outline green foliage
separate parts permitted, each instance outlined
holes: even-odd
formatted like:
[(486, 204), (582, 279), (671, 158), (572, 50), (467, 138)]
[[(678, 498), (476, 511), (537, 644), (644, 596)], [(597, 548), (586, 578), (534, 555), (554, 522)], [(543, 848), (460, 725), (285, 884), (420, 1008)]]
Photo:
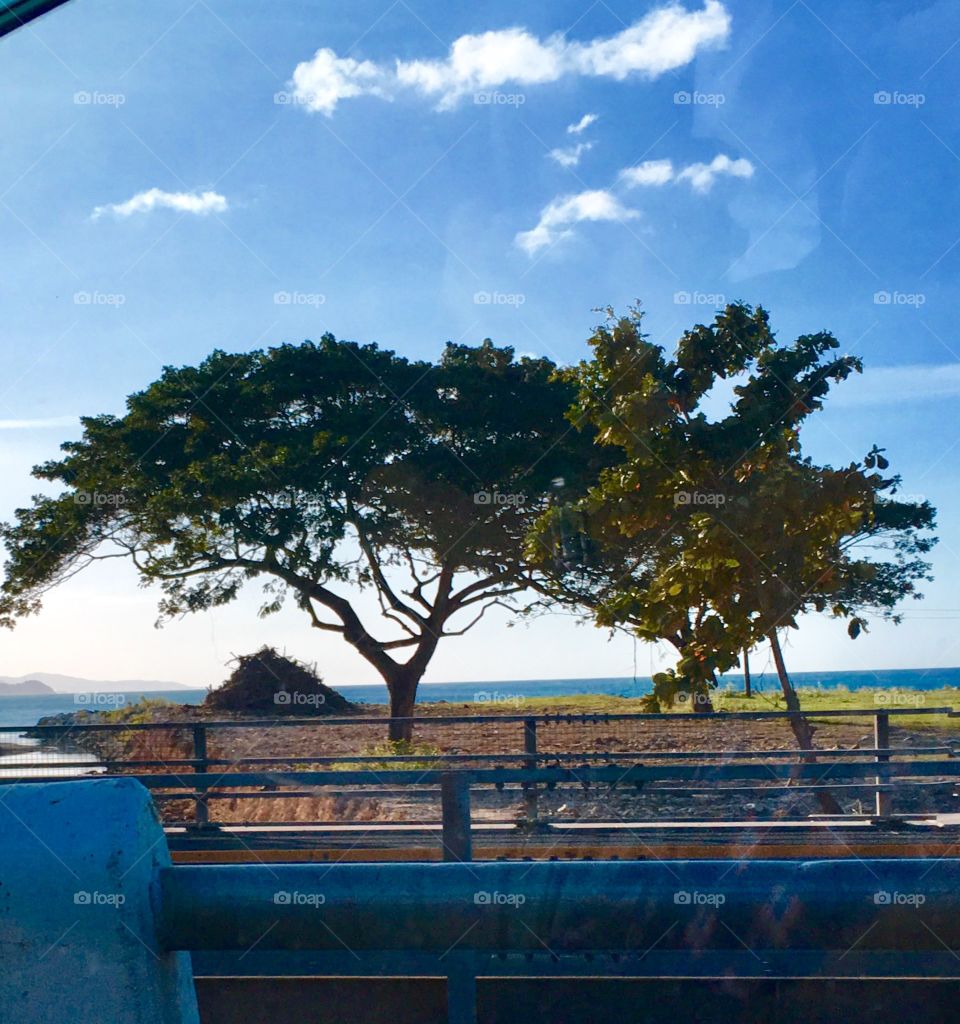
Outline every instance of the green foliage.
[[(360, 752), (363, 757), (383, 757), (384, 761), (372, 762), (342, 762), (333, 766), (335, 770), (395, 770), (399, 768), (413, 770), (428, 770), (441, 767), (442, 762), (435, 759), (444, 752), (434, 744), (406, 739), (389, 740), (366, 747)], [(398, 756), (416, 757), (420, 760), (403, 762), (399, 764), (389, 759)]]
[(106, 724), (130, 724), (137, 725), (149, 723), (158, 720), (169, 720), (171, 711), (181, 711), (183, 706), (164, 698), (150, 698), (142, 696), (139, 700), (130, 704), (126, 704), (110, 710), (99, 712), (100, 720)]
[[(154, 384), (128, 398), (126, 415), (85, 417), (83, 439), (63, 445), (64, 456), (34, 469), (36, 477), (64, 485), (59, 496), (38, 497), (1, 531), (10, 556), (0, 594), (0, 625), (37, 611), (46, 592), (98, 558), (122, 555), (132, 559), (144, 583), (162, 587), (161, 619), (232, 602), (246, 582), (263, 585), (262, 615), (275, 613), (290, 594), (317, 628), (338, 633), (377, 669), (389, 685), (398, 716), (409, 714), (416, 686), (440, 638), (464, 632), (494, 603), (509, 605), (539, 581), (524, 553), (524, 538), (545, 505), (554, 479), (586, 480), (596, 459), (590, 433), (572, 432), (563, 415), (576, 393), (547, 359), (515, 358), (512, 348), (448, 344), (439, 363), (411, 361), (375, 345), (360, 345), (325, 335), (320, 341), (236, 354), (217, 351), (197, 366), (168, 367)], [(373, 589), (381, 602), (386, 638), (362, 621), (342, 590), (346, 584)]]
[[(740, 653), (782, 627), (795, 627), (798, 615), (813, 609), (847, 620), (849, 635), (854, 638), (867, 627), (867, 612), (897, 620), (896, 605), (927, 575), (935, 513), (930, 504), (898, 500), (899, 477), (884, 474), (889, 462), (875, 445), (862, 461), (837, 468), (817, 465), (802, 454), (800, 432), (807, 417), (821, 409), (831, 387), (862, 369), (855, 356), (836, 356), (837, 340), (827, 332), (801, 336), (788, 346), (777, 345), (764, 309), (734, 303), (718, 314), (711, 326), (697, 325), (683, 335), (672, 358), (643, 334), (641, 312), (618, 317), (611, 312), (590, 340), (595, 357), (562, 374), (579, 392), (568, 418), (595, 428), (600, 443), (618, 454), (586, 497), (549, 509), (538, 522), (529, 550), (550, 574), (555, 598), (591, 609), (599, 625), (626, 628), (645, 641), (667, 640), (679, 654), (675, 668), (657, 675), (650, 709), (671, 706), (680, 694), (705, 695), (721, 673), (738, 665)], [(588, 536), (589, 560), (572, 565), (556, 540), (571, 520)], [(728, 381), (734, 384), (727, 413), (711, 417), (709, 401)]]

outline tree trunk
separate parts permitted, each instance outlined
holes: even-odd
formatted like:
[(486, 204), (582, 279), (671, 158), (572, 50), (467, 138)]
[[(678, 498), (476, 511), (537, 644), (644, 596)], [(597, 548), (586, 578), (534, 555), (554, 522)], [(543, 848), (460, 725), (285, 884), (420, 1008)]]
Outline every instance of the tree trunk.
[(691, 697), (693, 706), (693, 712), (702, 714), (713, 713), (715, 709), (712, 703), (711, 694), (711, 684), (715, 689), (717, 682), (715, 674), (711, 673), (710, 679), (706, 682), (702, 684), (702, 691), (694, 689), (691, 693)]
[(752, 698), (752, 692), (751, 677), (749, 661), (749, 650), (744, 647), (743, 654), (744, 697), (748, 698)]
[(705, 687), (702, 692), (696, 691), (692, 692), (691, 696), (693, 703), (693, 710), (695, 714), (699, 714), (714, 713), (714, 709), (711, 698), (709, 688)]
[(387, 682), (390, 698), (390, 716), (388, 736), (391, 741), (411, 741), (413, 734), (413, 725), (412, 718), (415, 712), (416, 696), (420, 675), (400, 672)]
[[(795, 713), (790, 715), (789, 722), (800, 749), (804, 751), (812, 751), (814, 730), (806, 718), (802, 716), (798, 697), (788, 676), (781, 647), (775, 629), (768, 634), (780, 685), (785, 699), (787, 710)], [(823, 812), (834, 815), (843, 813), (842, 809), (831, 793), (824, 791), (817, 791), (816, 796)], [(816, 763), (815, 754), (804, 754), (802, 759), (804, 763)]]

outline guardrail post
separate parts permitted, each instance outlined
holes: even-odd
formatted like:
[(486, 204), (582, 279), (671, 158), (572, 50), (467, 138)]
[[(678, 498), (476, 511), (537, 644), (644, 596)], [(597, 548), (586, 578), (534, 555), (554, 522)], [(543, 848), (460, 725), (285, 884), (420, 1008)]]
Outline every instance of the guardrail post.
[(471, 811), (470, 800), (470, 775), (464, 772), (446, 772), (441, 775), (442, 830), (443, 854), (444, 861), (472, 861)]
[[(538, 765), (537, 755), (537, 717), (526, 717), (523, 722), (524, 736), (524, 754), (534, 755), (524, 759), (525, 766), (532, 769), (536, 769)], [(528, 822), (536, 822), (538, 818), (538, 788), (535, 783), (531, 783), (524, 787), (524, 800), (525, 816)]]
[[(207, 761), (207, 738), (205, 725), (195, 724), (193, 728), (193, 755), (196, 762), (194, 766), (194, 773), (206, 773), (209, 767)], [(209, 807), (205, 787), (203, 791), (195, 800), (195, 824), (199, 827), (207, 827), (209, 823)]]
[[(874, 719), (874, 745), (877, 750), (887, 750), (890, 746), (889, 716), (886, 711), (876, 712)], [(892, 801), (890, 792), (878, 789), (875, 796), (875, 812), (877, 817), (890, 817)], [(891, 759), (889, 754), (877, 754), (875, 759), (879, 762), (887, 762)], [(876, 776), (878, 786), (884, 781), (881, 776)]]
[(448, 1024), (477, 1024), (477, 1000), (475, 967), (472, 954), (453, 952), (449, 954), (449, 963), (447, 979), (447, 988)]

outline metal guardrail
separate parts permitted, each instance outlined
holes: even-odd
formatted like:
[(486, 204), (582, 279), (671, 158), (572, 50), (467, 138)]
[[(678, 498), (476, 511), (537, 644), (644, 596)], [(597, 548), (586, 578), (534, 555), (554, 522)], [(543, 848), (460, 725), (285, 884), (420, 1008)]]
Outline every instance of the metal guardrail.
[[(952, 743), (891, 745), (891, 722), (906, 716), (957, 715), (951, 708), (882, 708), (807, 712), (805, 717), (822, 722), (872, 718), (873, 744), (851, 748), (816, 750), (814, 763), (807, 752), (791, 747), (695, 751), (640, 748), (646, 738), (636, 731), (638, 723), (661, 730), (692, 725), (766, 721), (776, 725), (795, 716), (794, 712), (768, 711), (662, 714), (493, 715), (419, 716), (409, 720), (417, 736), (439, 729), (456, 750), (403, 754), (366, 753), (217, 756), (225, 734), (233, 730), (309, 728), (321, 747), (331, 735), (369, 735), (372, 725), (382, 731), (387, 719), (368, 716), (81, 724), (0, 728), (0, 742), (5, 733), (30, 737), (41, 744), (0, 762), (0, 782), (43, 782), (76, 770), (136, 777), (169, 809), (185, 799), (193, 809), (189, 819), (165, 813), (167, 823), (202, 829), (211, 827), (212, 802), (301, 799), (322, 796), (351, 799), (431, 792), (439, 801), (445, 856), (453, 861), (471, 858), (471, 802), (476, 789), (513, 793), (521, 803), (524, 823), (538, 825), (543, 795), (559, 789), (637, 788), (641, 793), (693, 798), (711, 794), (813, 794), (824, 790), (873, 796), (875, 816), (891, 819), (896, 793), (923, 787), (953, 787), (960, 770)], [(177, 756), (131, 756), (124, 747), (132, 738), (148, 752), (174, 735)], [(576, 736), (588, 749), (574, 753), (540, 747), (540, 738), (549, 732), (554, 749), (558, 738)], [(91, 737), (105, 737), (93, 746), (121, 750), (117, 755), (73, 760), (63, 747), (89, 752)], [(460, 749), (476, 743), (479, 732), (492, 732), (484, 740), (497, 746), (496, 753)], [(55, 760), (43, 755), (59, 746)], [(249, 823), (220, 821), (224, 825)]]
[[(160, 948), (192, 951), (197, 974), (269, 973), (271, 961), (288, 974), (291, 956), (300, 958), (300, 974), (372, 973), (446, 975), (450, 1024), (476, 1024), (478, 976), (690, 976), (698, 973), (725, 978), (770, 976), (778, 964), (786, 977), (846, 977), (855, 965), (858, 978), (924, 976), (929, 963), (935, 976), (958, 977), (960, 968), (946, 959), (960, 942), (960, 860), (770, 861), (733, 864), (729, 861), (626, 862), (343, 865), (178, 866), (160, 871)], [(254, 946), (254, 961), (242, 966)]]
[[(449, 1021), (476, 1024), (478, 978), (713, 978), (715, 992), (736, 988), (742, 1001), (777, 977), (816, 980), (819, 1000), (798, 1007), (790, 990), (751, 1020), (871, 1021), (907, 1015), (918, 1022), (949, 1020), (960, 964), (960, 858), (945, 856), (749, 859), (732, 849), (721, 858), (542, 860), (509, 859), (459, 863), (171, 864), (169, 847), (145, 789), (128, 778), (12, 787), (0, 794), (4, 841), (0, 845), (3, 898), (0, 902), (0, 1003), (15, 1020), (97, 1022), (142, 1019), (197, 1022), (197, 1006), (190, 984), (191, 963), (208, 1007), (217, 987), (228, 997), (233, 1021), (258, 1001), (258, 989), (242, 982), (256, 976), (414, 975), (446, 978)], [(323, 1017), (305, 984), (297, 1003), (295, 986), (284, 986), (286, 1019)], [(656, 1019), (705, 1019), (681, 992), (674, 1017), (661, 1012)], [(521, 1017), (509, 1003), (512, 985), (499, 985), (497, 1020)], [(447, 801), (456, 802), (465, 773), (447, 772), (442, 783)], [(646, 985), (614, 1010), (648, 1003), (661, 990)], [(561, 1005), (550, 1019), (589, 1019), (590, 1007), (573, 1014)], [(400, 999), (378, 1004), (379, 1016), (402, 1016), (394, 1008)], [(710, 1012), (709, 1019), (743, 1020), (734, 1010), (724, 1017)]]

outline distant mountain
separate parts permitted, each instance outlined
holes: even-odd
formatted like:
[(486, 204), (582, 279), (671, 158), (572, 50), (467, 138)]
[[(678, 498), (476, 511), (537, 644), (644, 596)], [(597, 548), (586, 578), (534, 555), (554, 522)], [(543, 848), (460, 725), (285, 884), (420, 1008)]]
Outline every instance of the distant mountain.
[(0, 681), (0, 696), (32, 696), (56, 693), (52, 688), (37, 678), (30, 678), (20, 682), (8, 682)]
[[(177, 682), (150, 680), (93, 680), (53, 673), (38, 672), (16, 677), (0, 677), (0, 692), (9, 693), (14, 692), (24, 695), (32, 695), (52, 692), (69, 694), (78, 693), (119, 692), (152, 692), (165, 690), (196, 689), (201, 687), (190, 687)], [(43, 689), (19, 689), (12, 691), (8, 688), (11, 684), (15, 686), (24, 683), (39, 686)]]

